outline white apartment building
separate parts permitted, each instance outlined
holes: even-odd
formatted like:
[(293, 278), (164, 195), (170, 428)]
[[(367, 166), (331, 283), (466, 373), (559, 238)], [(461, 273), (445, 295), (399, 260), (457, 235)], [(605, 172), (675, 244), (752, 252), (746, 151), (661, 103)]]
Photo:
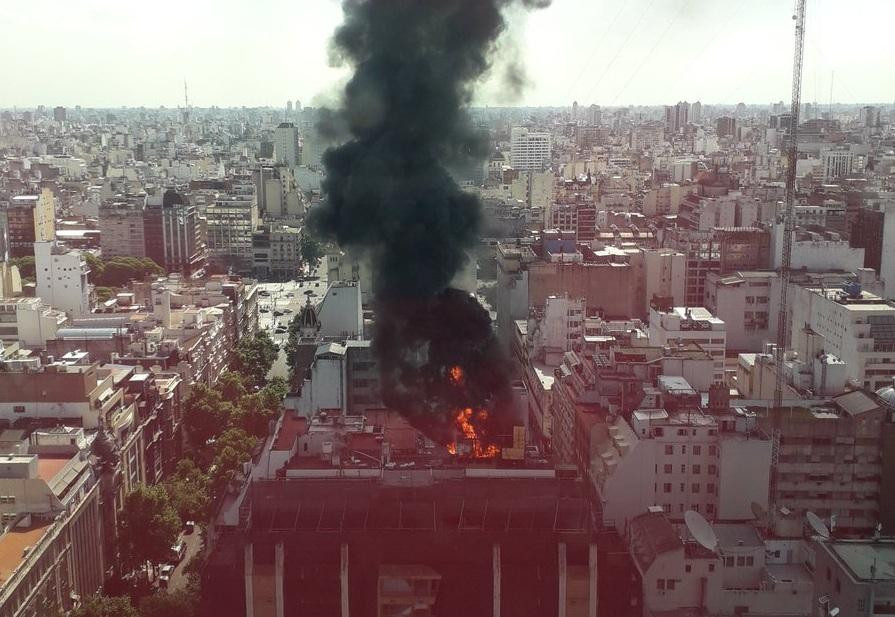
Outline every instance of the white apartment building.
[(851, 173), (854, 160), (854, 156), (852, 152), (847, 150), (827, 150), (821, 154), (823, 177), (824, 182), (844, 177)]
[(671, 520), (682, 521), (686, 510), (698, 511), (709, 520), (751, 520), (751, 502), (767, 507), (771, 457), (771, 442), (764, 434), (754, 429), (755, 418), (743, 410), (721, 416), (710, 415), (697, 408), (681, 409), (671, 412), (659, 406), (657, 398), (649, 392), (641, 407), (633, 413), (630, 423), (620, 416), (610, 416), (592, 426), (590, 476), (602, 503), (603, 522), (623, 533), (634, 518), (649, 507), (658, 506)]
[[(794, 230), (793, 235), (791, 265), (793, 270), (803, 269), (816, 272), (837, 271), (854, 272), (864, 266), (864, 249), (853, 247), (836, 232), (819, 233), (800, 230)], [(772, 269), (778, 269), (782, 261), (783, 245), (783, 225), (779, 224), (771, 227), (772, 261)]]
[(274, 154), (275, 160), (279, 163), (292, 167), (299, 166), (301, 159), (301, 151), (298, 128), (292, 122), (283, 122), (277, 126), (274, 132)]
[(847, 290), (812, 288), (796, 288), (791, 294), (792, 319), (793, 329), (791, 334), (792, 348), (804, 361), (825, 353), (835, 355), (847, 366), (847, 378), (852, 385), (875, 390), (892, 384), (895, 377), (895, 308), (874, 294), (860, 291), (860, 287), (852, 286)]
[(550, 166), (552, 154), (552, 135), (547, 132), (538, 132), (525, 127), (513, 127), (511, 134), (511, 154), (510, 158), (512, 167), (519, 171), (543, 171)]
[(25, 346), (45, 347), (48, 339), (56, 339), (58, 330), (68, 321), (65, 313), (45, 305), (40, 298), (17, 298), (0, 301), (0, 341), (9, 342), (18, 342)]
[(648, 314), (650, 301), (655, 296), (671, 299), (675, 305), (681, 305), (685, 303), (686, 297), (686, 256), (682, 253), (673, 249), (662, 248), (658, 249), (641, 249), (643, 260), (643, 275), (645, 295), (644, 299), (643, 314)]
[(759, 271), (755, 272), (738, 272), (723, 276), (712, 271), (706, 275), (705, 300), (705, 308), (726, 323), (727, 349), (739, 352), (762, 352), (766, 343), (776, 341), (779, 298), (779, 278), (776, 272)]
[(809, 567), (811, 552), (804, 540), (782, 541), (762, 538), (754, 526), (746, 524), (712, 524), (711, 531), (717, 546), (711, 550), (696, 542), (686, 528), (674, 526), (661, 511), (652, 508), (632, 521), (628, 536), (628, 542), (635, 566), (641, 576), (644, 615), (703, 615), (710, 617), (740, 615), (776, 617), (782, 615), (814, 617), (814, 579)]
[(667, 183), (660, 187), (651, 189), (645, 195), (643, 201), (643, 213), (647, 216), (653, 216), (667, 214), (677, 214), (680, 205), (687, 193), (687, 190), (679, 184)]
[(89, 268), (82, 251), (69, 249), (62, 244), (54, 242), (35, 242), (34, 247), (35, 255), (36, 295), (49, 305), (73, 317), (83, 316), (91, 311), (90, 298), (91, 286), (88, 282)]
[(691, 307), (677, 306), (662, 310), (651, 306), (649, 321), (649, 334), (650, 344), (655, 346), (694, 343), (713, 356), (715, 369), (713, 376), (714, 381), (721, 382), (724, 378), (724, 364), (727, 338), (725, 322), (714, 315), (704, 307)]
[(527, 330), (531, 356), (549, 366), (560, 366), (564, 353), (580, 346), (584, 336), (585, 302), (583, 298), (569, 298), (568, 293), (560, 296), (550, 296), (546, 298), (543, 313), (530, 318)]
[(253, 234), (259, 223), (259, 210), (253, 185), (241, 185), (234, 188), (233, 192), (217, 195), (213, 204), (209, 205), (205, 212), (209, 261), (220, 270), (226, 271), (231, 268), (238, 273), (250, 273), (253, 268)]

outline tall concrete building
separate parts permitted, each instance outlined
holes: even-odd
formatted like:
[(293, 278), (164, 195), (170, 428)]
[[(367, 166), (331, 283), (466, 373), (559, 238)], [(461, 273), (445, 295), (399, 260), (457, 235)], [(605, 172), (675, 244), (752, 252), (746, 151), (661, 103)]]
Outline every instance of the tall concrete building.
[(274, 134), (274, 154), (275, 160), (279, 163), (292, 167), (298, 166), (301, 161), (301, 149), (298, 128), (291, 122), (283, 122), (276, 127)]
[(599, 105), (591, 104), (588, 110), (588, 124), (592, 126), (599, 126), (602, 120), (601, 109)]
[(21, 195), (12, 197), (6, 205), (0, 207), (0, 258), (7, 256), (11, 258), (34, 256), (34, 243), (51, 241), (55, 239), (55, 197), (50, 189), (43, 189), (39, 195)]
[(217, 194), (214, 202), (208, 206), (205, 213), (209, 258), (209, 263), (217, 270), (224, 272), (232, 269), (236, 273), (250, 274), (253, 270), (253, 234), (259, 223), (258, 205), (253, 184), (236, 185), (231, 192)]
[(62, 244), (53, 241), (34, 243), (36, 279), (36, 294), (49, 305), (74, 317), (85, 315), (90, 312), (90, 286), (87, 279), (90, 271), (82, 251), (69, 249)]
[(854, 160), (854, 154), (847, 150), (828, 150), (823, 152), (821, 156), (822, 166), (823, 180), (828, 181), (844, 177), (851, 173)]
[(144, 216), (146, 255), (162, 267), (167, 272), (194, 273), (204, 266), (207, 256), (206, 248), (202, 238), (198, 215), (195, 207), (184, 196), (171, 188), (160, 195), (152, 195), (148, 198)]
[(547, 132), (540, 132), (524, 127), (513, 127), (511, 134), (511, 166), (518, 171), (543, 171), (550, 166), (552, 153), (552, 135)]
[(146, 242), (144, 224), (145, 196), (141, 195), (128, 198), (116, 199), (100, 205), (99, 214), (100, 242), (103, 257), (130, 257), (141, 258), (146, 257)]
[(665, 106), (665, 116), (666, 132), (669, 134), (677, 134), (688, 124), (690, 107), (689, 102), (683, 101), (673, 106)]

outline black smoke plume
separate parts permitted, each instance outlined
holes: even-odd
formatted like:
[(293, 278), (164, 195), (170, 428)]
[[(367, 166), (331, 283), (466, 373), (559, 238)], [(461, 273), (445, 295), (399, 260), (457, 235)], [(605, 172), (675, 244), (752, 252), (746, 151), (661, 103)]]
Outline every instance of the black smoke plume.
[[(325, 152), (324, 202), (310, 214), (311, 230), (365, 253), (373, 265), (376, 314), (374, 349), (379, 361), (385, 404), (399, 411), (435, 439), (445, 443), (454, 438), (456, 411), (467, 407), (492, 413), (474, 415), (477, 432), (485, 439), (496, 432), (507, 400), (508, 384), (504, 360), (495, 339), (488, 314), (473, 297), (448, 286), (467, 259), (467, 250), (475, 245), (482, 214), (478, 198), (462, 191), (448, 172), (487, 156), (488, 140), (473, 126), (467, 112), (475, 83), (487, 72), (495, 45), (506, 25), (502, 12), (513, 0), (344, 0), (344, 21), (334, 35), (332, 53), (355, 69), (345, 88), (342, 105), (329, 120), (347, 128), (350, 140)], [(546, 1), (522, 1), (525, 7), (546, 7)]]

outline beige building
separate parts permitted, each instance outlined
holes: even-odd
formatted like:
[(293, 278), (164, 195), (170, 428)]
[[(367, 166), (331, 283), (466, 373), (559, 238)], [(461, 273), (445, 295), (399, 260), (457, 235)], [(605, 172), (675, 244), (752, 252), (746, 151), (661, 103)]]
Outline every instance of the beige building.
[(146, 244), (144, 232), (145, 197), (138, 197), (130, 200), (116, 200), (103, 205), (99, 211), (99, 219), (100, 237), (102, 254), (104, 258), (123, 256), (141, 258), (146, 257)]

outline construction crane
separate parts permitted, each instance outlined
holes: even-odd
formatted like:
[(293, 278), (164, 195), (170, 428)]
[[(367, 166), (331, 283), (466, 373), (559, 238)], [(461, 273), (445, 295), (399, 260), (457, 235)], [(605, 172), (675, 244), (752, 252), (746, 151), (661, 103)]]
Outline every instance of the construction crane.
[(786, 349), (789, 337), (788, 294), (791, 275), (792, 240), (794, 224), (794, 215), (796, 172), (798, 153), (797, 137), (799, 120), (806, 9), (806, 0), (796, 0), (795, 10), (793, 16), (795, 23), (795, 33), (791, 101), (791, 122), (787, 144), (787, 163), (785, 183), (785, 200), (782, 214), (783, 230), (783, 243), (780, 267), (780, 296), (776, 350), (776, 379), (774, 397), (774, 407), (771, 411), (773, 428), (772, 447), (771, 499), (773, 499), (776, 491), (775, 473), (779, 457), (780, 429), (782, 422), (782, 407), (785, 378), (784, 366)]

